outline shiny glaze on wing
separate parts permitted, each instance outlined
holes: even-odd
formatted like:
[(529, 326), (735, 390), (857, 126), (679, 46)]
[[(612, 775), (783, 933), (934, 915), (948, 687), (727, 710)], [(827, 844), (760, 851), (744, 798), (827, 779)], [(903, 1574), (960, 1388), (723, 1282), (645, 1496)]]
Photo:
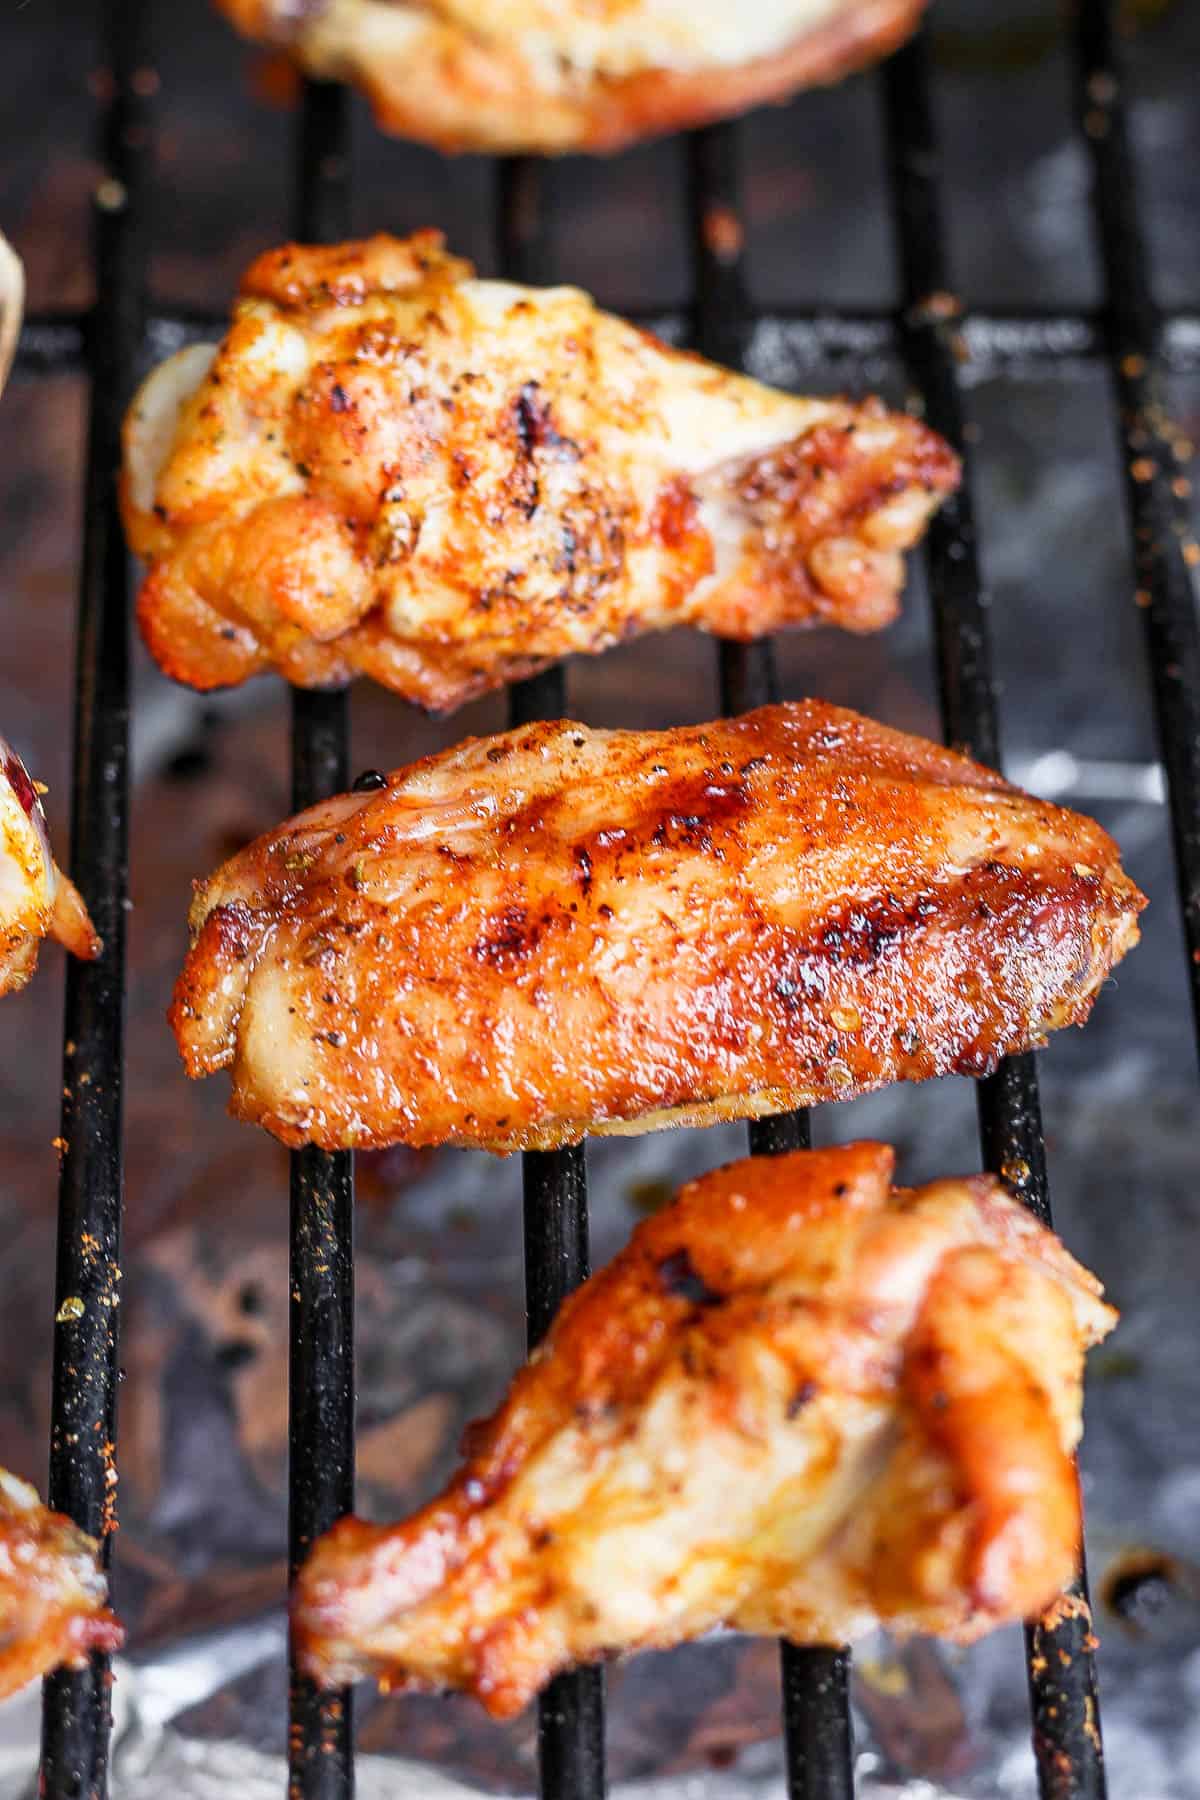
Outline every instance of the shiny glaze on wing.
[(639, 633), (685, 624), (744, 639), (791, 624), (835, 623), (854, 631), (876, 630), (895, 615), (903, 582), (902, 553), (958, 478), (957, 459), (928, 427), (876, 403), (794, 398), (667, 347), (603, 311), (575, 288), (537, 290), (481, 280), (430, 233), (316, 249), (289, 246), (261, 257), (246, 275), (230, 332), (218, 350), (193, 345), (157, 368), (136, 397), (125, 426), (123, 511), (131, 547), (150, 564), (138, 616), (150, 649), (167, 673), (200, 689), (228, 685), (273, 667), (297, 685), (319, 686), (366, 674), (422, 706), (441, 711), (569, 653), (601, 651)]
[(953, 1071), (976, 1074), (1086, 1013), (1110, 968), (1136, 940), (1142, 897), (1120, 870), (1115, 845), (1093, 821), (1030, 797), (956, 754), (819, 702), (800, 702), (671, 732), (600, 732), (566, 722), (534, 725), (462, 745), (390, 776), (384, 789), (330, 799), (254, 842), (199, 888), (191, 910), (192, 943), (170, 1015), (190, 1075), (231, 1068), (234, 1110), (293, 1145), (456, 1144), (506, 1151), (576, 1142), (587, 1132), (623, 1132), (763, 1113)]
[(93, 960), (102, 948), (79, 893), (53, 861), (40, 793), (17, 754), (0, 738), (0, 995), (24, 987), (34, 972), (40, 940), (50, 934), (81, 959)]
[(313, 74), (356, 82), (368, 93), (382, 128), (451, 151), (529, 152), (610, 151), (641, 138), (727, 116), (765, 102), (785, 100), (802, 87), (834, 81), (895, 48), (916, 27), (924, 0), (745, 0), (735, 8), (726, 0), (466, 0), (428, 0), (416, 5), (389, 0), (217, 0), (245, 36), (286, 47)]
[(498, 1716), (513, 1714), (560, 1668), (624, 1651), (668, 1646), (725, 1624), (802, 1643), (844, 1643), (882, 1624), (901, 1635), (929, 1631), (962, 1643), (1047, 1606), (1075, 1568), (1081, 1531), (1072, 1452), (1080, 1436), (1083, 1352), (1115, 1323), (1097, 1281), (991, 1177), (945, 1180), (914, 1191), (889, 1188), (894, 1156), (886, 1145), (863, 1144), (738, 1162), (689, 1184), (608, 1267), (570, 1298), (495, 1416), (468, 1434), (465, 1466), (442, 1495), (409, 1520), (390, 1527), (347, 1518), (318, 1543), (294, 1589), (293, 1624), (303, 1666), (323, 1684), (372, 1675), (391, 1688), (462, 1687)]
[(34, 1678), (64, 1664), (80, 1666), (91, 1650), (113, 1651), (122, 1645), (124, 1633), (106, 1604), (106, 1581), (99, 1567), (96, 1543), (64, 1517), (41, 1506), (31, 1485), (0, 1469), (0, 1698), (8, 1696)]

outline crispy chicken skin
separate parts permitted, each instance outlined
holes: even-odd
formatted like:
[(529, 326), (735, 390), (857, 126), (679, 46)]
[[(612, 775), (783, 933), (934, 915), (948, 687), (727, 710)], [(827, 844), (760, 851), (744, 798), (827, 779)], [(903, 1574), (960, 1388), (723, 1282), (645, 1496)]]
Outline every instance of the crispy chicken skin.
[(408, 1521), (387, 1527), (348, 1517), (318, 1542), (294, 1589), (293, 1623), (304, 1667), (328, 1685), (369, 1674), (396, 1688), (457, 1687), (473, 1692), (498, 1717), (514, 1713), (560, 1668), (622, 1651), (672, 1645), (723, 1624), (812, 1644), (848, 1641), (881, 1624), (900, 1634), (934, 1633), (962, 1643), (1047, 1606), (1074, 1569), (1080, 1541), (1079, 1497), (1071, 1456), (1080, 1434), (1083, 1352), (1116, 1322), (1096, 1280), (991, 1177), (945, 1180), (915, 1191), (889, 1188), (894, 1153), (878, 1143), (737, 1162), (689, 1184), (605, 1269), (571, 1297), (497, 1413), (468, 1435), (466, 1466), (441, 1496)]
[(287, 48), (312, 74), (352, 81), (365, 90), (384, 129), (450, 151), (532, 152), (613, 151), (637, 139), (729, 116), (763, 103), (784, 101), (802, 87), (833, 82), (891, 51), (915, 29), (925, 0), (742, 0), (571, 0), (303, 0), (217, 0), (245, 37)]
[(98, 1563), (96, 1543), (65, 1518), (41, 1505), (31, 1485), (0, 1469), (0, 1698), (6, 1697), (34, 1678), (63, 1664), (80, 1665), (91, 1650), (116, 1650), (123, 1642), (124, 1633), (106, 1604), (106, 1583)]
[(46, 934), (54, 937), (74, 954), (88, 961), (96, 958), (102, 948), (78, 891), (54, 863), (39, 793), (18, 755), (0, 738), (0, 995), (25, 986), (35, 970), (39, 943)]
[(467, 742), (390, 776), (382, 788), (329, 799), (254, 842), (198, 888), (190, 914), (192, 941), (170, 1015), (189, 1074), (233, 1070), (232, 1110), (294, 1145), (455, 1144), (503, 1151), (574, 1143), (588, 1132), (630, 1132), (758, 1114), (953, 1071), (979, 1073), (1058, 1026), (1083, 1020), (1106, 973), (1135, 941), (1142, 896), (1121, 872), (1114, 844), (1093, 821), (1030, 797), (961, 756), (826, 704), (807, 702), (763, 708), (738, 719), (662, 732), (607, 732), (555, 721)]
[(144, 638), (165, 672), (200, 689), (231, 685), (272, 667), (300, 686), (321, 686), (366, 674), (424, 707), (441, 712), (572, 652), (598, 652), (634, 635), (685, 623), (744, 639), (784, 626), (831, 622), (853, 631), (878, 630), (895, 616), (904, 577), (902, 555), (959, 476), (957, 458), (927, 426), (877, 403), (794, 398), (666, 346), (596, 307), (576, 288), (537, 290), (475, 279), (470, 265), (446, 254), (436, 232), (317, 248), (289, 246), (262, 256), (245, 275), (231, 330), (219, 349), (193, 345), (159, 367), (141, 388), (126, 419), (122, 503), (130, 545), (150, 566), (137, 608)]

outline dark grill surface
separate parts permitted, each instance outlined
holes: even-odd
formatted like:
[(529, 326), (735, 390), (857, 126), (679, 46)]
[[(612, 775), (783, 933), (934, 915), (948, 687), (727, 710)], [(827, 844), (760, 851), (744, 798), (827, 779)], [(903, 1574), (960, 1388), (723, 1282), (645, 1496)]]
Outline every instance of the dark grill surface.
[[(927, 546), (944, 736), (993, 765), (1001, 755), (958, 376), (964, 340), (979, 374), (1105, 360), (1111, 373), (1155, 705), (1169, 794), (1193, 996), (1200, 1022), (1200, 662), (1188, 541), (1159, 387), (1165, 372), (1200, 367), (1200, 319), (1182, 314), (1163, 320), (1151, 301), (1109, 4), (1082, 0), (1075, 42), (1079, 124), (1090, 153), (1105, 299), (1099, 313), (1001, 309), (964, 318), (950, 295), (926, 42), (917, 38), (878, 74), (902, 297), (900, 311), (771, 316), (798, 359), (853, 384), (874, 357), (898, 350), (924, 415), (967, 456), (963, 490), (934, 520)], [(86, 1300), (82, 1319), (56, 1326), (50, 1501), (101, 1535), (112, 1498), (118, 1261), (122, 1186), (121, 1078), (128, 798), (129, 576), (113, 495), (121, 415), (146, 358), (220, 321), (148, 299), (145, 191), (152, 148), (145, 0), (108, 0), (106, 56), (114, 78), (102, 126), (105, 169), (93, 212), (97, 305), (88, 313), (31, 317), (21, 338), (21, 365), (30, 374), (85, 366), (92, 380), (81, 579), (71, 866), (107, 947), (98, 964), (72, 964), (68, 978), (56, 1308), (70, 1295)], [(291, 1561), (354, 1503), (353, 1158), (305, 1151), (291, 1158)], [(740, 127), (723, 124), (690, 138), (688, 224), (694, 280), (691, 316), (658, 321), (708, 355), (737, 366), (763, 318), (751, 310), (741, 264)], [(1042, 1796), (1094, 1800), (1106, 1794), (1085, 1577), (1054, 1615), (1026, 1631), (1034, 1748)], [(528, 1341), (541, 1339), (564, 1295), (588, 1274), (587, 1160), (583, 1148), (523, 1159)], [(796, 1800), (843, 1800), (853, 1792), (847, 1652), (782, 1647), (782, 1687), (789, 1787)], [(50, 1799), (106, 1793), (109, 1722), (105, 1658), (80, 1673), (53, 1676), (45, 1686), (42, 1781)], [(1034, 1059), (1019, 1057), (977, 1086), (982, 1157), (1040, 1218), (1051, 1219)], [(296, 234), (311, 241), (348, 235), (350, 174), (346, 95), (329, 84), (306, 85), (294, 173)], [(542, 1792), (556, 1800), (593, 1800), (604, 1792), (604, 1674), (592, 1669), (555, 1680), (540, 1705)], [(350, 1694), (322, 1698), (296, 1677), (290, 1688), (290, 1793), (314, 1800), (344, 1800), (354, 1789)], [(293, 802), (301, 807), (348, 784), (346, 695), (296, 693), (293, 704)], [(544, 244), (545, 168), (523, 159), (498, 168), (496, 230), (501, 272), (521, 282), (552, 279)], [(779, 694), (771, 647), (718, 646), (722, 707), (737, 712)], [(562, 714), (570, 703), (561, 667), (512, 690), (513, 723)], [(799, 1114), (752, 1124), (750, 1150), (767, 1156), (808, 1143), (808, 1117)]]

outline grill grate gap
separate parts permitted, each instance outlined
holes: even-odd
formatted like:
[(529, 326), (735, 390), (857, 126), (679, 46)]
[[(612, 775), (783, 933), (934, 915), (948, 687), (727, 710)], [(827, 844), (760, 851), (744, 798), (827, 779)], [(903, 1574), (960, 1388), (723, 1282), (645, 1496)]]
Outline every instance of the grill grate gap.
[[(1000, 767), (1000, 743), (989, 648), (988, 603), (978, 562), (970, 474), (956, 367), (957, 302), (952, 295), (941, 220), (939, 151), (930, 101), (927, 38), (923, 31), (885, 65), (881, 75), (889, 165), (902, 283), (901, 341), (907, 367), (923, 398), (926, 418), (964, 456), (963, 486), (932, 520), (926, 542), (945, 740), (991, 766)], [(1038, 1777), (1042, 1800), (1102, 1800), (1106, 1792), (1085, 1568), (1048, 1617), (1026, 1627), (1027, 1666)], [(1051, 1222), (1037, 1077), (1032, 1053), (1008, 1059), (977, 1087), (983, 1161), (1048, 1226)]]

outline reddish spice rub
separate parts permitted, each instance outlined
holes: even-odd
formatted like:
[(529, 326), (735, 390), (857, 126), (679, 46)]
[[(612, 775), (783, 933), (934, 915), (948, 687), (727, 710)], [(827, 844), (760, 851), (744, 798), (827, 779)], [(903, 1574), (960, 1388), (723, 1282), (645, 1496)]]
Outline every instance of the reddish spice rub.
[(189, 1074), (232, 1069), (234, 1110), (294, 1145), (457, 1144), (504, 1151), (576, 1142), (587, 1132), (624, 1132), (764, 1113), (952, 1072), (979, 1074), (1061, 1025), (1083, 1021), (1109, 969), (1135, 941), (1143, 897), (1121, 871), (1114, 844), (1094, 821), (1030, 797), (966, 759), (838, 708), (810, 702), (763, 708), (740, 719), (658, 733), (598, 732), (562, 721), (472, 741), (390, 776), (385, 789), (339, 796), (260, 838), (199, 888), (191, 912), (193, 940), (170, 1015)]

